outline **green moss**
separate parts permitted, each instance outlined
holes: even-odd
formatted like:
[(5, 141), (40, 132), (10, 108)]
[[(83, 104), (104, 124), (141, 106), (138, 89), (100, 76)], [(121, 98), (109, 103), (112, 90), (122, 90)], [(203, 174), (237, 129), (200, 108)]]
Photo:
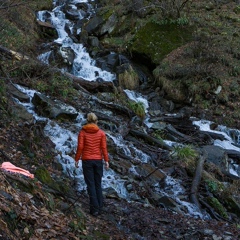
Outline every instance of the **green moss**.
[(231, 197), (228, 197), (224, 198), (224, 200), (226, 203), (227, 208), (234, 213), (239, 217), (240, 217), (240, 204), (236, 202), (236, 200), (232, 198), (234, 197), (229, 196)]
[(54, 182), (48, 171), (45, 167), (41, 166), (36, 170), (35, 175), (40, 181), (48, 185), (52, 184)]
[(97, 10), (97, 13), (102, 17), (104, 21), (108, 20), (112, 14), (114, 14), (115, 11), (114, 8), (110, 8), (106, 7), (105, 8), (101, 8)]
[(219, 200), (213, 197), (209, 197), (206, 199), (209, 205), (214, 208), (217, 213), (223, 217), (226, 218), (228, 217), (227, 213), (225, 209), (222, 204), (218, 201)]
[(233, 9), (235, 10), (233, 11), (237, 14), (240, 14), (240, 5), (239, 5)]
[(135, 114), (141, 118), (142, 119), (144, 119), (145, 115), (146, 115), (144, 107), (144, 104), (141, 102), (130, 102), (129, 104), (131, 109), (135, 112)]
[(62, 180), (57, 180), (53, 179), (46, 168), (42, 166), (41, 166), (36, 170), (35, 175), (35, 177), (43, 183), (47, 185), (51, 188), (57, 191), (62, 194), (67, 193), (71, 192), (70, 191), (69, 185), (65, 182), (67, 181), (65, 180), (64, 184)]
[(142, 54), (144, 54), (151, 58), (154, 63), (158, 63), (168, 54), (175, 49), (181, 46), (187, 42), (192, 39), (192, 34), (190, 28), (186, 28), (182, 26), (179, 26), (175, 24), (161, 25), (155, 23), (149, 22), (138, 31), (134, 38), (132, 43), (128, 47), (132, 52), (136, 52)]
[(205, 182), (206, 182), (207, 186), (207, 188), (210, 192), (215, 193), (219, 190), (218, 183), (212, 180), (207, 179)]
[(103, 44), (107, 45), (120, 46), (124, 45), (124, 39), (121, 37), (111, 37), (109, 38), (104, 38), (102, 41)]
[(164, 129), (158, 129), (154, 131), (153, 136), (154, 137), (161, 141), (163, 141), (163, 139), (166, 139), (166, 133)]

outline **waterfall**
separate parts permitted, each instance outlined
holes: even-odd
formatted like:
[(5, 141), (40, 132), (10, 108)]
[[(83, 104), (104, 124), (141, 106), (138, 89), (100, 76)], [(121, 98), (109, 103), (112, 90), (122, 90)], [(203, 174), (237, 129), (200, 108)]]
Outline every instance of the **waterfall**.
[[(32, 103), (23, 103), (17, 100), (19, 104), (23, 105), (34, 117), (36, 121), (42, 121), (46, 122), (44, 130), (45, 135), (48, 136), (55, 145), (55, 149), (57, 153), (57, 159), (63, 167), (63, 171), (70, 177), (75, 178), (77, 185), (78, 191), (82, 191), (86, 189), (81, 166), (81, 160), (79, 169), (75, 169), (75, 162), (73, 158), (68, 155), (72, 152), (76, 152), (78, 131), (86, 120), (81, 112), (79, 113), (74, 123), (71, 123), (69, 127), (64, 124), (61, 125), (53, 120), (40, 116), (34, 111), (34, 107)], [(163, 188), (157, 184), (154, 186), (156, 193), (160, 193), (161, 195), (169, 197), (175, 200), (180, 206), (179, 211), (183, 212), (187, 215), (208, 219), (209, 215), (205, 213), (200, 213), (196, 207), (187, 201), (186, 197), (183, 198), (186, 192), (180, 181), (169, 176), (167, 176), (165, 180), (165, 187)], [(143, 163), (148, 163), (152, 159), (148, 155), (141, 150), (136, 148), (132, 143), (124, 140), (121, 135), (112, 133), (107, 133), (107, 137), (111, 138), (119, 152), (128, 157), (142, 162)], [(118, 196), (129, 201), (133, 201), (131, 195), (126, 188), (125, 184), (127, 179), (110, 169), (107, 172), (104, 168), (103, 185), (103, 189), (113, 188)], [(221, 128), (214, 132), (220, 133), (226, 136), (226, 139), (225, 147), (231, 146), (232, 139), (225, 133), (234, 131), (232, 130), (225, 131), (227, 128)], [(193, 123), (200, 126), (204, 130), (208, 129), (210, 131), (209, 125), (210, 127), (211, 122), (203, 120), (199, 121), (194, 121)], [(23, 88), (17, 84), (16, 86), (19, 90), (28, 95), (31, 100), (36, 91)], [(239, 166), (233, 162), (230, 169), (231, 173), (238, 176), (237, 171), (239, 171)], [(129, 169), (129, 173), (138, 176), (138, 174), (135, 170), (135, 166), (132, 165)], [(221, 133), (220, 129), (225, 129)], [(174, 143), (169, 142), (169, 146)], [(235, 147), (234, 149), (238, 149), (239, 152), (240, 149)], [(71, 130), (75, 128), (75, 131)], [(226, 145), (227, 141), (229, 145)]]
[[(62, 48), (70, 48), (74, 53), (75, 57), (72, 66), (71, 73), (86, 80), (95, 81), (100, 77), (106, 81), (111, 81), (115, 80), (115, 74), (103, 70), (95, 66), (95, 61), (90, 56), (86, 49), (82, 44), (76, 43), (69, 37), (66, 28), (66, 24), (71, 31), (73, 25), (72, 21), (68, 20), (62, 10), (62, 5), (57, 6), (58, 1), (53, 1), (54, 9), (51, 11), (39, 11), (37, 15), (38, 20), (45, 22), (50, 21), (57, 31), (59, 37), (53, 41), (59, 46), (60, 52)], [(56, 146), (57, 160), (62, 164), (64, 172), (73, 178), (77, 179), (79, 191), (85, 190), (86, 186), (84, 181), (80, 161), (80, 167), (76, 170), (74, 159), (68, 153), (76, 151), (78, 131), (75, 129), (80, 129), (83, 124), (85, 119), (82, 113), (79, 112), (75, 122), (70, 124), (74, 127), (75, 131), (63, 124), (60, 124), (55, 121), (43, 117), (36, 114), (32, 103), (23, 103), (18, 100), (15, 100), (26, 108), (34, 117), (36, 121), (45, 121), (46, 123), (44, 130), (45, 135), (49, 137)], [(184, 208), (185, 213), (194, 216), (202, 218), (208, 218), (208, 216), (200, 213), (193, 204), (182, 198), (183, 195), (188, 195), (185, 190), (180, 181), (171, 177), (167, 176), (165, 181), (166, 187), (162, 188), (156, 183), (155, 190), (156, 192), (172, 198)], [(114, 133), (107, 133), (107, 137), (113, 141), (118, 151), (129, 158), (138, 160), (144, 163), (149, 163), (152, 158), (129, 142), (124, 140), (121, 135)], [(103, 189), (111, 188), (115, 190), (119, 197), (132, 201), (131, 196), (125, 186), (126, 178), (111, 169), (107, 171), (104, 169), (103, 184)], [(223, 147), (233, 149), (240, 151), (239, 147), (232, 145), (234, 142), (231, 136), (235, 132), (220, 128), (215, 131), (224, 135), (226, 139), (225, 141), (215, 140), (214, 144)], [(133, 91), (124, 90), (129, 99), (138, 102), (142, 102), (147, 115), (145, 123), (148, 128), (152, 125), (148, 122), (148, 102), (145, 97)], [(211, 123), (203, 120), (201, 121), (193, 121), (193, 124), (199, 126), (201, 130), (211, 131), (209, 127)], [(38, 57), (44, 64), (49, 64), (48, 59), (52, 52), (47, 50)], [(75, 3), (87, 3), (89, 7), (90, 16), (94, 10), (89, 1), (84, 1), (76, 0), (70, 2), (73, 9)], [(36, 91), (23, 88), (22, 86), (16, 85), (21, 91), (28, 95), (31, 99)], [(231, 170), (232, 173), (237, 174), (237, 168), (240, 167), (233, 162)], [(129, 168), (129, 173), (137, 175), (134, 165)], [(239, 144), (239, 132), (235, 130), (236, 139), (235, 143)], [(170, 145), (176, 144), (170, 141), (165, 141)], [(79, 15), (80, 19), (85, 16)], [(66, 2), (62, 1), (63, 4)]]
[[(63, 6), (64, 6), (65, 2), (61, 3), (64, 4), (57, 6), (57, 1), (54, 1), (55, 8), (51, 11), (39, 11), (37, 14), (37, 19), (43, 22), (50, 21), (57, 31), (58, 38), (53, 41), (58, 44), (60, 52), (64, 48), (68, 48), (72, 50), (75, 56), (70, 73), (78, 77), (80, 77), (86, 80), (93, 81), (99, 78), (103, 79), (105, 81), (112, 81), (116, 78), (115, 74), (106, 71), (99, 68), (95, 66), (96, 62), (90, 56), (86, 49), (83, 45), (79, 43), (75, 43), (69, 36), (66, 30), (66, 26), (71, 30), (74, 24), (74, 23), (67, 19), (65, 15), (62, 10)], [(39, 58), (44, 64), (49, 64), (48, 58), (50, 55), (49, 51), (41, 54)], [(75, 0), (77, 1), (72, 1), (72, 4), (68, 5), (74, 9), (76, 3), (81, 3), (83, 2), (88, 4), (89, 12), (93, 11), (91, 4), (88, 3), (88, 1), (79, 1)], [(79, 19), (85, 18), (79, 12)], [(81, 31), (80, 27), (77, 31)], [(65, 68), (61, 70), (66, 71)]]

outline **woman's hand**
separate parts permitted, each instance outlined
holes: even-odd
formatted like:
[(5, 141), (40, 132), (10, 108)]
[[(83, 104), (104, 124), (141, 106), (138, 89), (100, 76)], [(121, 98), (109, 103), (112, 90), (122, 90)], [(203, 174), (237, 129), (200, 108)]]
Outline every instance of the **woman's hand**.
[(105, 162), (105, 169), (108, 170), (109, 168), (109, 162)]
[(75, 167), (78, 168), (79, 168), (78, 163), (79, 165), (79, 161), (75, 161)]

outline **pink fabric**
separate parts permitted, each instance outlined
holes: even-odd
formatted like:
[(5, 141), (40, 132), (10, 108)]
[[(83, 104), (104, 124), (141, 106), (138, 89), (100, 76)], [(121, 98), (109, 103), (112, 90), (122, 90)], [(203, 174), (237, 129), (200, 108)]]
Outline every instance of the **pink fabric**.
[(8, 171), (16, 173), (18, 173), (22, 174), (31, 178), (34, 178), (34, 174), (32, 174), (27, 170), (17, 167), (9, 162), (3, 162), (0, 168), (5, 170)]

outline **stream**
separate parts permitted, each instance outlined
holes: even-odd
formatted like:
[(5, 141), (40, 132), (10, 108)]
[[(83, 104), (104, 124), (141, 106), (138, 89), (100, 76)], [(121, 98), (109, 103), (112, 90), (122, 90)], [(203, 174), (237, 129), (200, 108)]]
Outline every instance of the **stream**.
[[(37, 13), (37, 19), (43, 22), (48, 21), (55, 27), (58, 33), (58, 38), (53, 41), (59, 46), (60, 51), (64, 58), (64, 50), (69, 49), (74, 53), (74, 60), (70, 69), (62, 68), (61, 71), (68, 71), (72, 74), (90, 81), (96, 81), (99, 77), (107, 81), (113, 81), (117, 79), (114, 73), (103, 70), (96, 66), (96, 62), (92, 59), (82, 44), (74, 42), (67, 33), (66, 28), (73, 32), (75, 22), (68, 20), (62, 10), (66, 1), (61, 1), (53, 0), (53, 11), (41, 11)], [(45, 122), (44, 134), (49, 137), (55, 145), (55, 149), (57, 153), (57, 160), (62, 164), (64, 172), (66, 175), (76, 180), (78, 191), (86, 191), (86, 186), (83, 177), (81, 166), (76, 170), (74, 160), (69, 154), (76, 151), (78, 133), (82, 126), (86, 121), (84, 112), (77, 112), (77, 117), (75, 121), (71, 123), (61, 123), (38, 115), (35, 111), (34, 106), (31, 101), (28, 103), (21, 102), (16, 98), (17, 102), (25, 107), (34, 117), (36, 122)], [(210, 217), (207, 213), (198, 211), (198, 209), (185, 198), (182, 197), (187, 194), (180, 180), (167, 176), (165, 180), (165, 184), (164, 188), (156, 184), (155, 189), (156, 193), (169, 197), (175, 200), (180, 207), (180, 211), (187, 215), (190, 215), (198, 218), (209, 219)], [(106, 130), (107, 138), (111, 140), (116, 147), (117, 151), (128, 157), (142, 162), (146, 164), (151, 164), (151, 156), (142, 151), (141, 147), (137, 148), (131, 141), (124, 140), (123, 136), (117, 132), (112, 132)], [(112, 169), (104, 170), (103, 185), (103, 190), (110, 189), (116, 193), (119, 198), (123, 198), (129, 201), (138, 201), (138, 196), (132, 194), (126, 187), (126, 176), (120, 174)], [(214, 145), (222, 147), (224, 149), (231, 149), (240, 152), (240, 131), (235, 129), (229, 129), (224, 126), (220, 126), (213, 131), (224, 136), (226, 140), (215, 140)], [(73, 0), (68, 2), (68, 7), (71, 7), (71, 11), (78, 15), (79, 20), (90, 17), (94, 12), (94, 7), (90, 1)], [(146, 112), (145, 127), (150, 128), (152, 124), (148, 120), (148, 102), (147, 97), (135, 92), (125, 89), (125, 92), (128, 98), (137, 102), (142, 101)], [(198, 126), (201, 131), (211, 131), (210, 126), (211, 122), (204, 120), (192, 120), (193, 125)], [(52, 50), (48, 50), (39, 55), (39, 60), (46, 64), (50, 64), (49, 59), (53, 53)], [(232, 175), (240, 176), (240, 165), (232, 161), (230, 164), (230, 170)], [(36, 91), (32, 89), (27, 89), (21, 86), (16, 85), (20, 91), (28, 95), (32, 99)], [(88, 11), (78, 11), (75, 5), (83, 3), (87, 6)], [(128, 170), (131, 174), (136, 175), (135, 166), (132, 165)], [(167, 145), (180, 144), (180, 143), (165, 141)], [(72, 111), (76, 111), (73, 107), (68, 106)], [(109, 111), (110, 116), (115, 113)], [(110, 155), (110, 160), (115, 157)], [(78, 31), (82, 31), (79, 27)]]

